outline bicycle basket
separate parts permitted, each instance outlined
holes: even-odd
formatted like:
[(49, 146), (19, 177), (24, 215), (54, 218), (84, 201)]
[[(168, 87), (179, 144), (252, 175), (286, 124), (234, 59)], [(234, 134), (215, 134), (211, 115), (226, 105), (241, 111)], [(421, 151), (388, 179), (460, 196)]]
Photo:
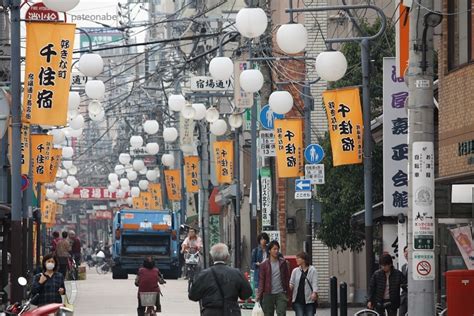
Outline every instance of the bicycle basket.
[(197, 265), (199, 262), (199, 255), (197, 254), (190, 254), (189, 256), (185, 258), (185, 263), (189, 265)]
[(156, 304), (156, 300), (158, 293), (154, 292), (141, 292), (140, 295), (140, 300), (141, 306), (146, 307), (151, 306), (155, 306)]

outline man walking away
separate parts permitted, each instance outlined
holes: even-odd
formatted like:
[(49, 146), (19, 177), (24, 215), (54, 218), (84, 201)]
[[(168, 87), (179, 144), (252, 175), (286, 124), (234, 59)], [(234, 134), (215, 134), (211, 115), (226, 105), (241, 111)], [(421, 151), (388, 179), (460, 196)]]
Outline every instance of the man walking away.
[(278, 241), (271, 241), (268, 248), (270, 256), (260, 265), (259, 280), (259, 285), (256, 300), (261, 302), (264, 313), (265, 316), (273, 316), (276, 309), (277, 316), (281, 316), (286, 315), (286, 310), (288, 299), (288, 293), (290, 275), (289, 266), (285, 259), (281, 256), (279, 254), (280, 247)]
[(249, 298), (252, 294), (251, 286), (244, 276), (238, 269), (227, 267), (226, 262), (229, 258), (229, 251), (227, 245), (221, 243), (214, 245), (209, 252), (214, 262), (214, 266), (204, 270), (197, 275), (190, 290), (188, 297), (193, 301), (201, 301), (201, 316), (241, 316), (240, 308), (237, 302), (238, 298), (245, 300)]
[(400, 305), (400, 290), (402, 285), (406, 284), (406, 280), (402, 272), (394, 268), (392, 258), (390, 254), (385, 253), (381, 256), (380, 261), (381, 268), (372, 275), (369, 288), (369, 300), (367, 305), (369, 309), (374, 309), (381, 315), (385, 315), (386, 310), (389, 316), (397, 316), (397, 311)]
[(70, 258), (71, 245), (68, 239), (68, 234), (65, 230), (62, 233), (62, 239), (57, 243), (56, 250), (56, 256), (58, 257), (59, 265), (59, 272), (63, 274), (63, 275), (66, 280), (66, 275), (68, 268), (69, 256)]
[(405, 316), (408, 310), (407, 306), (408, 300), (407, 282), (408, 272), (408, 246), (404, 246), (404, 256), (407, 261), (401, 268), (401, 271), (404, 276), (405, 282), (405, 284), (402, 284), (401, 302), (399, 315), (401, 316)]
[(80, 238), (77, 238), (74, 231), (70, 229), (69, 233), (69, 237), (71, 245), (71, 253), (73, 258), (78, 266), (80, 265), (81, 259), (81, 243), (79, 239)]

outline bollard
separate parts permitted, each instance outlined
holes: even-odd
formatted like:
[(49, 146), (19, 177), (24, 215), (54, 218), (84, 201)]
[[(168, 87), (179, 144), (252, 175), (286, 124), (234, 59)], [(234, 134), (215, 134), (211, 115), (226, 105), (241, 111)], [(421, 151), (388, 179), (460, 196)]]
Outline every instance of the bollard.
[(348, 315), (347, 296), (347, 285), (345, 282), (341, 282), (340, 285), (339, 291), (340, 299), (340, 316), (346, 316)]
[(338, 312), (337, 303), (338, 300), (337, 295), (338, 288), (337, 290), (337, 278), (333, 276), (333, 277), (330, 278), (330, 309), (331, 311), (330, 315), (333, 316), (337, 316), (337, 310)]

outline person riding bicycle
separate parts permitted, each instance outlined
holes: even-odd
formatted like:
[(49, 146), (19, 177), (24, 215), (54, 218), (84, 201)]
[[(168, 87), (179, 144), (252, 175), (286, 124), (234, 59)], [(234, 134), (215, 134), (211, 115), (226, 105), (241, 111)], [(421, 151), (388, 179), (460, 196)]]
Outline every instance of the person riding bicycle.
[(139, 269), (135, 280), (135, 284), (138, 288), (138, 305), (137, 310), (138, 316), (143, 316), (145, 313), (146, 307), (141, 305), (140, 297), (140, 293), (146, 293), (155, 292), (157, 293), (156, 304), (156, 312), (161, 312), (160, 293), (161, 293), (159, 285), (166, 283), (163, 278), (159, 270), (155, 265), (154, 259), (151, 257), (146, 257), (143, 263), (143, 267)]
[[(181, 253), (185, 255), (184, 256), (185, 260), (189, 258), (190, 254), (194, 254), (200, 252), (202, 248), (202, 242), (201, 237), (197, 236), (196, 231), (194, 228), (190, 228), (188, 232), (188, 235), (183, 242), (181, 246)], [(188, 278), (188, 266), (186, 263), (185, 272), (185, 277)]]

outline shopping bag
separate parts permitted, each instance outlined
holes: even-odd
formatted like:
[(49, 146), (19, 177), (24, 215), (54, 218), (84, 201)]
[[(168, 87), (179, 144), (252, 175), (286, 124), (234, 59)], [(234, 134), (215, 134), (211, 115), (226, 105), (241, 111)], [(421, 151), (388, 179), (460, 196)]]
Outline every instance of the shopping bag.
[(68, 310), (73, 311), (74, 309), (74, 305), (70, 303), (67, 295), (62, 295), (63, 304), (65, 308), (70, 309)]
[(256, 302), (252, 311), (252, 316), (264, 316), (264, 314), (263, 309), (262, 309), (260, 304), (258, 303), (260, 302)]

